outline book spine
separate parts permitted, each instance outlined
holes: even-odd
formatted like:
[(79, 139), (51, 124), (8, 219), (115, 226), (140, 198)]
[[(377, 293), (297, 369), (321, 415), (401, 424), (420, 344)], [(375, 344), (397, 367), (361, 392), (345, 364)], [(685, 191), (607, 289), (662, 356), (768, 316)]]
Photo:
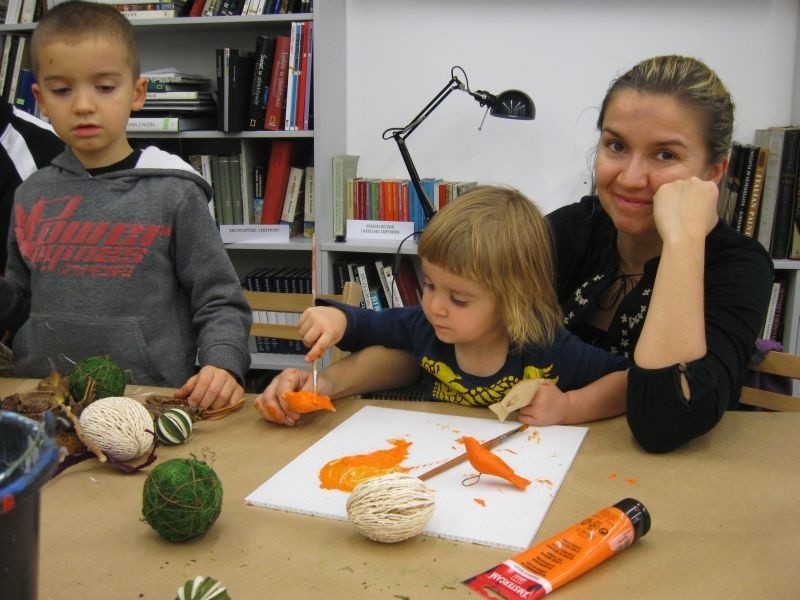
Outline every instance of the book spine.
[(246, 130), (255, 130), (262, 129), (266, 112), (266, 104), (269, 87), (268, 83), (275, 51), (275, 36), (262, 35), (258, 38), (253, 68), (248, 115), (245, 125)]
[(303, 177), (304, 170), (297, 167), (291, 167), (290, 169), (280, 222), (284, 224), (293, 224), (296, 217), (299, 201), (299, 195)]
[(743, 232), (748, 202), (753, 183), (758, 147), (751, 145), (743, 145), (744, 156), (740, 178), (740, 187), (734, 214), (735, 218), (734, 227), (739, 233)]
[(781, 165), (780, 185), (776, 204), (770, 254), (773, 259), (787, 259), (793, 217), (797, 178), (797, 161), (800, 154), (800, 129), (786, 130)]
[(314, 184), (314, 166), (307, 166), (305, 170), (304, 205), (303, 232), (304, 237), (312, 237), (315, 232)]
[(381, 302), (384, 307), (390, 307), (393, 305), (392, 300), (392, 292), (387, 279), (384, 266), (382, 259), (375, 259), (374, 264), (381, 287), (380, 289), (382, 293)]
[(390, 293), (391, 304), (388, 306), (391, 308), (402, 307), (404, 306), (394, 275), (393, 271), (391, 266), (387, 265), (384, 268), (384, 274)]
[(297, 80), (296, 75), (299, 70), (299, 47), (301, 34), (300, 29), (301, 23), (297, 22), (291, 23), (289, 52), (287, 66), (286, 103), (286, 107), (284, 115), (284, 129), (290, 131), (295, 129), (296, 103), (296, 88)]
[(270, 79), (266, 111), (265, 110), (264, 130), (280, 130), (283, 124), (286, 106), (286, 88), (290, 37), (285, 35), (276, 36), (274, 59)]
[(778, 296), (779, 294), (780, 285), (776, 280), (772, 285), (771, 294), (764, 325), (761, 336), (761, 339), (771, 339), (772, 331), (772, 327), (774, 322)]
[(255, 165), (253, 168), (253, 223), (261, 223), (264, 197), (266, 166), (262, 165)]
[(278, 224), (282, 213), (288, 179), (290, 173), (292, 158), (292, 142), (288, 140), (274, 140), (271, 145), (269, 161), (267, 166), (261, 224)]
[(742, 233), (746, 236), (751, 238), (755, 236), (763, 188), (764, 177), (768, 155), (768, 149), (760, 146), (757, 149), (757, 154), (752, 186), (746, 212)]
[(756, 142), (769, 148), (761, 202), (758, 219), (757, 236), (758, 241), (765, 249), (769, 251), (774, 218), (774, 214), (778, 188), (782, 155), (784, 135), (782, 130), (778, 128), (756, 130)]
[(784, 315), (786, 299), (787, 281), (785, 278), (778, 279), (779, 285), (778, 297), (776, 302), (774, 318), (769, 339), (779, 342), (783, 342), (783, 335)]
[[(344, 204), (345, 200), (345, 191), (348, 178), (348, 174), (353, 172), (355, 168), (348, 168), (347, 164), (351, 161), (352, 157), (347, 155), (337, 155), (332, 158), (333, 233), (334, 240), (338, 242), (344, 241), (346, 237), (346, 213)], [(357, 156), (355, 160), (357, 163)]]

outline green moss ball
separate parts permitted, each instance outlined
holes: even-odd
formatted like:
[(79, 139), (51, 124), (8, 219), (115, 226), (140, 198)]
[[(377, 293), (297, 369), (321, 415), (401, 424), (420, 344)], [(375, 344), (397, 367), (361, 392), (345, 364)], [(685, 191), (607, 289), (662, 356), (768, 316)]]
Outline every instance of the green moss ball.
[(182, 542), (205, 533), (217, 519), (221, 511), (223, 493), (221, 483), (215, 472), (207, 463), (194, 459), (175, 458), (167, 461), (154, 468), (145, 481), (143, 489), (143, 514), (145, 521), (163, 537), (172, 542)]
[(80, 402), (83, 398), (86, 388), (88, 377), (93, 378), (96, 383), (94, 400), (109, 397), (124, 396), (126, 384), (125, 374), (122, 368), (108, 356), (95, 356), (83, 360), (77, 363), (69, 377), (70, 392), (74, 400)]

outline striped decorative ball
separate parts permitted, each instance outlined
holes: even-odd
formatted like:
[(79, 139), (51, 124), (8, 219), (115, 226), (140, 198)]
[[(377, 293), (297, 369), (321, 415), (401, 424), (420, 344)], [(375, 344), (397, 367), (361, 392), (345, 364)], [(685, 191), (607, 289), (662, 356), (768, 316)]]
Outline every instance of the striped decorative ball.
[(193, 579), (188, 581), (182, 586), (178, 590), (175, 600), (231, 600), (226, 588), (219, 582), (211, 577), (198, 576)]
[(155, 425), (155, 430), (156, 436), (161, 443), (168, 445), (174, 445), (181, 444), (187, 441), (192, 431), (192, 420), (187, 412), (179, 408), (173, 408), (166, 411), (157, 418)]

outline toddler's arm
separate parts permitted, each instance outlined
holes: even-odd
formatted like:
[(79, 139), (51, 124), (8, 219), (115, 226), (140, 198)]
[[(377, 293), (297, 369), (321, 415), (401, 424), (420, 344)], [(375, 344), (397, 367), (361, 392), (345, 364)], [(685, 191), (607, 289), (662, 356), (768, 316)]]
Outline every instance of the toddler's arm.
[[(330, 365), (321, 371), (318, 378), (318, 394), (329, 396), (333, 400), (344, 398), (378, 389), (393, 388), (413, 383), (419, 376), (419, 366), (411, 352), (378, 346), (370, 346)], [(255, 408), (265, 420), (289, 426), (296, 425), (301, 415), (288, 410), (283, 400), (283, 393), (290, 390), (312, 390), (311, 372), (290, 368), (278, 374), (255, 400)]]

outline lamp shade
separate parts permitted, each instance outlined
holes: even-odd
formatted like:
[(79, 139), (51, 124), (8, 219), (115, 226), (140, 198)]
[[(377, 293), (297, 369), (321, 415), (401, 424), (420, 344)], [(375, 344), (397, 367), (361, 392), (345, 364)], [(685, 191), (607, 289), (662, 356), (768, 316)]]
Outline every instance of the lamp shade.
[(519, 90), (512, 89), (504, 91), (498, 95), (490, 110), (490, 114), (495, 117), (524, 120), (533, 120), (535, 117), (535, 105), (531, 98), (525, 93)]

